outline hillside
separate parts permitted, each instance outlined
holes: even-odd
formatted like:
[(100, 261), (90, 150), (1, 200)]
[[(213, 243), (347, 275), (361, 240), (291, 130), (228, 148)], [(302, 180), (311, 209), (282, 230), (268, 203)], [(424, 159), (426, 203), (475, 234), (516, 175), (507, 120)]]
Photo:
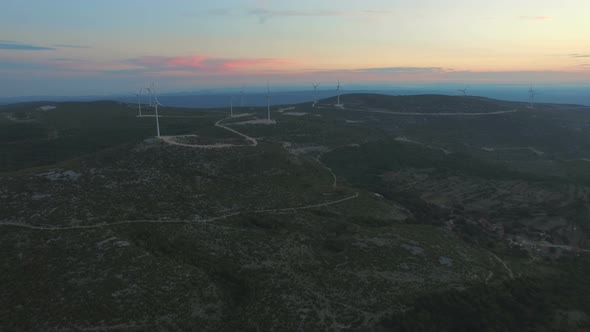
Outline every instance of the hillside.
[(351, 94), (340, 97), (344, 107), (335, 107), (336, 99), (273, 107), (270, 123), (265, 120), (266, 108), (234, 108), (234, 117), (225, 109), (160, 108), (162, 139), (155, 139), (155, 114), (145, 104), (141, 118), (135, 105), (114, 102), (54, 103), (53, 111), (36, 110), (47, 103), (6, 106), (0, 114), (0, 244), (3, 251), (0, 298), (0, 330), (313, 330), (472, 331), (484, 320), (488, 331), (570, 331), (590, 328), (590, 282), (584, 277), (590, 264), (590, 109), (569, 105), (528, 105), (476, 97), (424, 96), (394, 96)]
[[(442, 95), (421, 95), (399, 96), (393, 96), (377, 94), (347, 94), (345, 97), (347, 107), (353, 108), (357, 107), (361, 107), (368, 110), (380, 110), (392, 112), (440, 113), (480, 113), (506, 111), (509, 106), (516, 106), (520, 103), (508, 102), (479, 97), (468, 96), (462, 97)], [(335, 103), (335, 97), (325, 101)]]

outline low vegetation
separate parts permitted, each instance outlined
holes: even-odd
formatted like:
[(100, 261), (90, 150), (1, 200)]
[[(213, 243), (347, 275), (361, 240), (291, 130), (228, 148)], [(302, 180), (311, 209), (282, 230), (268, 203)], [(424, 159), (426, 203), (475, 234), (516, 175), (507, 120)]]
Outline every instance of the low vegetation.
[[(149, 109), (141, 119), (132, 105), (112, 102), (56, 103), (54, 110), (38, 111), (39, 104), (8, 105), (0, 111), (0, 231), (1, 266), (0, 313), (2, 330), (307, 330), (475, 331), (583, 331), (590, 328), (588, 268), (589, 200), (590, 115), (549, 104), (532, 111), (519, 104), (473, 97), (358, 95), (342, 95), (343, 109), (331, 107), (333, 100), (293, 105), (288, 115), (273, 108), (274, 125), (251, 121), (266, 117), (265, 109), (234, 110), (239, 116), (230, 119), (227, 110), (162, 109), (161, 132), (184, 144), (227, 144), (221, 149), (175, 146), (154, 138), (155, 119)], [(213, 125), (223, 118), (223, 125), (256, 139), (256, 147), (235, 133)]]

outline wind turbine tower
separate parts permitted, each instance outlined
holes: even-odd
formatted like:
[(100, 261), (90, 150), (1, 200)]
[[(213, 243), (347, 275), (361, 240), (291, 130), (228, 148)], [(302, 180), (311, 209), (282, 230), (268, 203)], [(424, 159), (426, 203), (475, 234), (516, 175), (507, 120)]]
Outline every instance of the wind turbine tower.
[(139, 113), (139, 117), (142, 117), (141, 100), (141, 96), (143, 88), (140, 88), (139, 92), (140, 93), (136, 94), (138, 101), (138, 107)]
[(461, 92), (463, 94), (461, 95), (465, 97), (467, 92), (467, 88), (463, 88), (465, 89), (458, 89), (457, 91)]
[(269, 122), (271, 121), (270, 112), (270, 92), (269, 83), (267, 80), (267, 96), (266, 94), (267, 102), (267, 121)]
[(312, 82), (312, 84), (314, 88), (314, 104), (317, 103), (318, 99), (317, 98), (317, 88), (319, 87), (320, 83), (314, 84)]
[(157, 137), (160, 138), (160, 130), (159, 121), (158, 106), (162, 106), (158, 100), (156, 90), (153, 83), (150, 91), (153, 91), (154, 98), (155, 114), (156, 121)]
[(531, 85), (529, 90), (530, 108), (533, 109), (534, 109), (534, 99), (536, 95), (541, 94), (541, 93), (535, 91), (532, 87), (532, 85)]
[(149, 93), (149, 107), (153, 107), (152, 101), (153, 87), (153, 82), (148, 89), (147, 87), (146, 89)]
[(339, 80), (338, 79), (337, 92), (337, 104), (335, 106), (340, 108), (344, 107), (343, 106), (340, 101), (340, 95), (341, 85)]

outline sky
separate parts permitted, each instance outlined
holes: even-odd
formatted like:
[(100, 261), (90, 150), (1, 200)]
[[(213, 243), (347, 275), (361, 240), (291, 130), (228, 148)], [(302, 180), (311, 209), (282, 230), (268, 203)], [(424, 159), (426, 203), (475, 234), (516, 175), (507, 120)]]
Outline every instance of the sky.
[(418, 84), (422, 83), (493, 84), (590, 84), (590, 0), (334, 0), (99, 0), (3, 0), (0, 4), (0, 97), (40, 95), (53, 96), (97, 95), (133, 92), (154, 82), (160, 91), (187, 91), (219, 87), (262, 86), (269, 80), (273, 86), (301, 85), (319, 81), (324, 85), (335, 85), (338, 79), (345, 84)]

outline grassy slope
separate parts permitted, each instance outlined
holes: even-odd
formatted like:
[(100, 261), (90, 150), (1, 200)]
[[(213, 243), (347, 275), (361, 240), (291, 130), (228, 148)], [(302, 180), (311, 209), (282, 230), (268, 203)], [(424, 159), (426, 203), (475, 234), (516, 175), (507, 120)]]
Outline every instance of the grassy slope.
[[(24, 168), (53, 164), (80, 156), (92, 153), (126, 143), (138, 142), (155, 134), (155, 121), (154, 117), (139, 118), (135, 117), (137, 111), (124, 104), (113, 102), (94, 102), (90, 103), (58, 103), (55, 110), (44, 112), (35, 110), (36, 107), (24, 108), (34, 121), (30, 122), (17, 123), (7, 120), (0, 122), (1, 135), (0, 146), (0, 172), (12, 171)], [(161, 118), (162, 134), (177, 134), (205, 127), (209, 130), (211, 119), (203, 118), (185, 118), (181, 120), (169, 118)], [(173, 109), (168, 110), (164, 109), (161, 113), (179, 115), (187, 112)], [(215, 115), (215, 113), (200, 113), (192, 112), (193, 115)], [(25, 112), (19, 108), (18, 111)], [(143, 113), (151, 114), (147, 111)]]

